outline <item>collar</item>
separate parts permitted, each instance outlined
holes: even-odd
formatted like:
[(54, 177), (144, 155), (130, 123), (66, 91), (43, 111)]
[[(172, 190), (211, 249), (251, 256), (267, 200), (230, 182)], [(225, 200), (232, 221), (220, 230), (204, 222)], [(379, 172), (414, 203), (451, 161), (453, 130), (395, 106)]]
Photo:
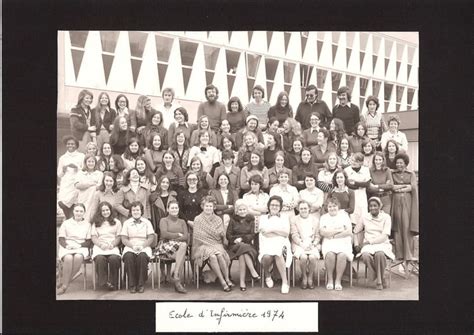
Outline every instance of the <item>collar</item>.
[[(122, 192), (127, 192), (131, 190), (131, 188), (130, 184), (126, 186), (123, 186), (122, 190), (124, 191)], [(139, 189), (140, 187), (142, 188), (147, 189), (150, 187), (146, 184), (143, 184), (139, 183)]]
[(313, 105), (319, 102), (317, 97), (313, 103), (312, 103), (307, 100), (307, 99), (306, 97), (305, 102), (309, 104), (309, 105)]
[(183, 125), (182, 125), (175, 121), (174, 124), (175, 122), (175, 127), (177, 128), (181, 126), (183, 126), (187, 128), (189, 128), (189, 126), (188, 122), (184, 122)]
[(281, 217), (280, 212), (276, 214), (270, 214), (269, 212), (268, 216), (269, 220), (272, 216)]
[(346, 106), (350, 108), (351, 108), (351, 102), (347, 102), (345, 106), (340, 105), (342, 104), (337, 104), (336, 107), (346, 107)]
[(311, 126), (310, 131), (310, 133), (314, 133), (314, 132), (318, 133), (321, 128), (321, 127), (316, 128), (318, 129), (313, 129)]
[(142, 223), (143, 221), (142, 222), (142, 217), (141, 217), (137, 219), (136, 219), (132, 217), (132, 224), (137, 225)]
[(104, 195), (107, 194), (115, 195), (115, 192), (113, 190), (109, 190), (105, 189), (104, 194)]

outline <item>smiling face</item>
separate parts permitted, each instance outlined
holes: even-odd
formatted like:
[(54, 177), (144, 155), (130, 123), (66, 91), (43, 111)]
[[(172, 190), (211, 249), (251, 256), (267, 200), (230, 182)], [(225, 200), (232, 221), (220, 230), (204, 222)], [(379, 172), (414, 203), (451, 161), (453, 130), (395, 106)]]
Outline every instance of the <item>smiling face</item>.
[(342, 93), (337, 96), (341, 105), (343, 106), (347, 104), (348, 100), (348, 98), (347, 93), (343, 92), (345, 93)]
[(252, 131), (253, 131), (257, 128), (258, 124), (257, 120), (253, 119), (251, 119), (247, 124), (248, 129)]
[(376, 104), (374, 101), (369, 101), (367, 105), (369, 113), (375, 113), (376, 109), (377, 109), (377, 105)]
[(142, 214), (140, 206), (135, 206), (131, 208), (131, 213), (133, 218), (136, 219), (140, 218)]
[(315, 186), (316, 182), (314, 178), (310, 176), (306, 176), (308, 177), (305, 177), (305, 185), (307, 189), (313, 189)]
[(161, 138), (158, 134), (154, 136), (153, 139), (152, 143), (153, 147), (155, 150), (159, 150), (161, 146)]
[(111, 213), (109, 206), (105, 205), (103, 205), (101, 209), (101, 215), (105, 218), (106, 218), (110, 217)]
[(225, 138), (224, 138), (222, 143), (224, 150), (232, 150), (232, 143), (229, 139)]
[(228, 177), (225, 175), (221, 175), (218, 180), (218, 183), (221, 188), (226, 189), (229, 183)]
[(87, 170), (92, 171), (95, 169), (96, 163), (95, 158), (91, 157), (90, 157), (86, 160), (86, 164)]
[(171, 92), (167, 91), (168, 92), (164, 92), (163, 96), (163, 100), (165, 104), (170, 104), (173, 100), (173, 96)]
[(166, 166), (171, 166), (174, 162), (174, 157), (170, 152), (166, 152), (163, 156), (163, 162), (164, 162)]
[(91, 155), (96, 156), (97, 152), (97, 146), (95, 145), (90, 145), (87, 147), (87, 151), (86, 153)]
[(318, 127), (320, 123), (320, 119), (316, 115), (312, 115), (310, 118), (310, 124), (312, 128), (316, 128)]
[(126, 107), (127, 105), (127, 101), (125, 97), (121, 97), (117, 102), (117, 103), (119, 107), (120, 108), (122, 109)]
[(308, 164), (310, 162), (311, 158), (311, 152), (308, 150), (303, 150), (301, 153), (301, 159), (303, 163)]
[(119, 121), (119, 126), (122, 131), (126, 131), (128, 127), (127, 119), (125, 117), (121, 117)]
[(285, 120), (283, 124), (283, 128), (285, 132), (289, 132), (291, 130), (291, 126), (289, 121), (287, 120)]
[(152, 125), (156, 126), (160, 125), (161, 121), (161, 115), (159, 113), (155, 113), (157, 114), (154, 114), (151, 120)]
[(163, 191), (168, 191), (170, 186), (170, 180), (167, 178), (163, 178), (160, 183), (160, 189)]
[(238, 112), (239, 108), (239, 103), (235, 101), (230, 104), (231, 112)]
[(308, 204), (304, 202), (301, 202), (298, 207), (299, 213), (302, 218), (307, 218), (309, 216), (309, 212), (310, 212)]
[(395, 144), (392, 142), (388, 142), (387, 146), (387, 150), (388, 152), (394, 154), (392, 153), (396, 153), (396, 149), (397, 149)]
[(217, 94), (216, 90), (215, 88), (211, 88), (206, 90), (206, 96), (209, 102), (214, 102), (216, 100)]
[(373, 147), (371, 143), (369, 141), (365, 146), (364, 144), (363, 150), (365, 154), (369, 154), (373, 151)]
[(208, 145), (209, 143), (210, 137), (208, 132), (203, 133), (199, 138), (201, 146), (202, 145)]
[(296, 154), (297, 153), (301, 151), (303, 146), (302, 145), (301, 141), (298, 140), (293, 142), (293, 150)]
[(251, 134), (247, 134), (245, 137), (245, 144), (248, 146), (252, 146), (254, 143), (254, 138)]
[(210, 215), (213, 214), (214, 210), (214, 204), (211, 202), (205, 202), (203, 205), (203, 211), (206, 215)]
[(201, 129), (208, 129), (209, 125), (209, 121), (207, 117), (203, 117), (202, 119), (201, 117), (200, 125)]
[(345, 186), (345, 177), (343, 173), (342, 172), (338, 172), (336, 175), (336, 180), (337, 186)]
[(327, 163), (328, 165), (331, 169), (336, 167), (337, 165), (338, 160), (336, 155), (335, 154), (331, 154), (328, 158)]
[(402, 171), (406, 168), (406, 165), (403, 159), (399, 158), (396, 161), (396, 166), (397, 170)]
[(79, 221), (81, 221), (84, 217), (85, 211), (83, 207), (81, 206), (75, 206), (73, 210), (73, 212), (74, 220)]
[(202, 166), (200, 161), (199, 160), (195, 160), (195, 161), (191, 163), (191, 167), (192, 171), (198, 172), (200, 171)]
[(284, 157), (280, 156), (282, 155), (277, 155), (275, 158), (275, 164), (277, 168), (282, 168), (284, 164)]
[(90, 106), (93, 100), (92, 96), (87, 94), (86, 94), (83, 99), (82, 102), (83, 105), (87, 107)]
[(269, 147), (273, 147), (276, 143), (274, 137), (269, 135), (267, 137), (266, 135), (267, 144)]
[(101, 106), (107, 106), (109, 103), (109, 99), (106, 94), (102, 94), (99, 99), (99, 102)]
[(137, 142), (133, 142), (129, 144), (129, 148), (130, 152), (134, 154), (137, 153), (138, 153), (139, 149), (139, 144)]
[(245, 217), (247, 215), (248, 211), (247, 206), (242, 206), (244, 205), (237, 207), (237, 215), (241, 217)]
[(184, 145), (186, 139), (184, 134), (183, 133), (179, 133), (176, 137), (176, 143), (179, 145)]
[(102, 148), (102, 152), (104, 156), (110, 156), (112, 153), (111, 145), (109, 143), (105, 143)]
[(168, 212), (171, 216), (176, 217), (179, 215), (179, 205), (176, 203), (171, 203), (168, 208)]
[(377, 201), (370, 201), (368, 207), (370, 212), (372, 216), (378, 216), (378, 215), (380, 211), (380, 206)]
[(376, 170), (377, 169), (381, 169), (383, 162), (383, 158), (378, 155), (374, 157), (374, 162)]
[(276, 119), (273, 123), (269, 124), (269, 131), (273, 132), (277, 132), (277, 130), (279, 126), (279, 121), (277, 120)]
[(175, 111), (174, 114), (174, 118), (176, 122), (180, 124), (184, 122), (184, 116), (181, 111)]
[(261, 101), (263, 96), (263, 94), (260, 90), (256, 89), (254, 89), (253, 92), (254, 99), (257, 101)]
[(198, 179), (197, 175), (193, 174), (189, 174), (186, 180), (187, 180), (188, 186), (191, 188), (196, 188), (198, 183)]
[(131, 182), (138, 182), (140, 178), (138, 171), (136, 169), (132, 169), (130, 172), (130, 176), (129, 178)]
[(105, 187), (107, 190), (111, 190), (114, 184), (114, 179), (110, 176), (105, 176), (104, 179), (104, 183)]
[(388, 127), (389, 125), (389, 130), (392, 132), (396, 132), (398, 129), (399, 125), (397, 121), (393, 120), (391, 122), (390, 120)]
[(277, 214), (279, 213), (281, 208), (280, 203), (278, 200), (274, 199), (270, 202), (269, 206), (270, 214)]
[(339, 209), (337, 205), (337, 204), (330, 202), (327, 207), (328, 209), (328, 213), (331, 215), (329, 216), (333, 216), (337, 215)]
[(280, 101), (280, 103), (281, 107), (285, 107), (288, 103), (288, 97), (285, 95), (283, 95)]
[(278, 178), (279, 183), (283, 185), (287, 185), (289, 180), (289, 177), (287, 173), (280, 173), (280, 174)]
[(306, 98), (308, 102), (313, 103), (316, 99), (317, 98), (316, 91), (315, 89), (311, 89), (313, 90), (306, 91)]
[(220, 129), (221, 129), (223, 133), (229, 133), (230, 131), (230, 125), (228, 120), (223, 120), (221, 123)]
[(252, 153), (250, 157), (250, 162), (252, 166), (257, 166), (259, 164), (260, 160), (260, 156), (258, 154)]
[(136, 161), (136, 167), (139, 172), (142, 173), (145, 171), (146, 167), (146, 163), (142, 160), (141, 159)]
[(66, 142), (66, 147), (68, 152), (73, 152), (77, 149), (76, 144), (76, 142), (72, 139), (71, 139)]
[(349, 144), (348, 139), (344, 138), (343, 138), (340, 143), (340, 146), (341, 152), (347, 152), (349, 148)]
[(363, 137), (365, 134), (365, 130), (363, 126), (361, 125), (360, 124), (357, 128), (357, 134), (359, 137)]

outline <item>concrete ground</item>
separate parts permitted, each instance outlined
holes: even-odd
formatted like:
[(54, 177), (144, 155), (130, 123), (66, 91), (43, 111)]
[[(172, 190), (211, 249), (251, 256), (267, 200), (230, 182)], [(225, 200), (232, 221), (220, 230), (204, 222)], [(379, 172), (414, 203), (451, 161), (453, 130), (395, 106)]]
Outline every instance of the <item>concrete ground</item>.
[[(193, 283), (186, 284), (187, 294), (179, 294), (175, 292), (172, 284), (163, 283), (158, 291), (155, 279), (155, 291), (151, 286), (151, 277), (147, 283), (144, 294), (131, 294), (123, 288), (119, 291), (110, 292), (99, 290), (94, 291), (92, 287), (92, 273), (91, 264), (87, 264), (87, 290), (83, 290), (83, 280), (81, 276), (74, 280), (65, 294), (57, 296), (57, 300), (187, 300), (288, 300), (322, 301), (327, 300), (418, 300), (419, 293), (418, 286), (418, 278), (417, 274), (411, 274), (408, 279), (401, 277), (397, 267), (392, 269), (391, 287), (380, 291), (375, 289), (374, 285), (366, 287), (364, 283), (364, 266), (361, 262), (359, 273), (359, 282), (354, 278), (353, 286), (349, 288), (349, 282), (343, 281), (343, 291), (329, 291), (325, 289), (324, 278), (324, 271), (320, 272), (321, 283), (312, 290), (301, 290), (298, 279), (295, 287), (291, 286), (289, 294), (280, 294), (280, 284), (276, 284), (273, 288), (261, 287), (261, 282), (255, 282), (253, 289), (249, 280), (247, 284), (247, 291), (241, 292), (238, 286), (238, 262), (234, 262), (231, 271), (233, 281), (236, 285), (231, 292), (225, 293), (217, 283), (206, 284), (201, 281), (199, 291)], [(352, 266), (356, 269), (356, 261)], [(320, 268), (324, 264), (320, 261)]]

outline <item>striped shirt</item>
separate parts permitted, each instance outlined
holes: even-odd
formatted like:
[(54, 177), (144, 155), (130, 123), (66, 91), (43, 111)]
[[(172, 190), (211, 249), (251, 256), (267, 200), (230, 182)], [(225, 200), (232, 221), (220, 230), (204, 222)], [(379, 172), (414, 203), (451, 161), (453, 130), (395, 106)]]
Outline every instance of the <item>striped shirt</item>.
[(259, 127), (261, 128), (265, 126), (266, 126), (268, 119), (267, 115), (269, 110), (271, 106), (269, 102), (265, 101), (263, 101), (259, 104), (258, 104), (254, 101), (250, 101), (246, 106), (244, 110), (247, 114), (248, 115), (253, 115), (257, 117), (259, 122)]

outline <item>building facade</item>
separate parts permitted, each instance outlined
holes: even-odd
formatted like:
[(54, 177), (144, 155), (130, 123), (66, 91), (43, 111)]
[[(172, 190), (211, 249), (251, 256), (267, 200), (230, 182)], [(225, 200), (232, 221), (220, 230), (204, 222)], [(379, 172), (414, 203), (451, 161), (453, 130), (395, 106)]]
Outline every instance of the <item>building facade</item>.
[(204, 100), (204, 87), (211, 82), (219, 88), (219, 101), (226, 103), (231, 96), (238, 96), (245, 105), (250, 100), (252, 87), (258, 84), (266, 89), (265, 98), (273, 105), (281, 91), (287, 91), (294, 110), (304, 97), (304, 88), (311, 83), (317, 86), (322, 100), (332, 107), (337, 103), (336, 92), (339, 87), (345, 85), (352, 90), (352, 102), (360, 106), (362, 112), (366, 111), (365, 100), (368, 95), (378, 96), (381, 113), (399, 113), (402, 120), (401, 130), (411, 130), (407, 135), (413, 152), (409, 152), (411, 157), (416, 156), (416, 171), (418, 167), (418, 44), (382, 33), (372, 32), (317, 32), (245, 31), (175, 31), (157, 32), (135, 31), (61, 31), (58, 35), (58, 136), (66, 124), (65, 120), (70, 110), (77, 102), (77, 94), (84, 88), (91, 90), (96, 98), (100, 92), (106, 91), (114, 102), (118, 94), (125, 92), (133, 109), (139, 95), (149, 95), (153, 105), (161, 104), (161, 90), (166, 87), (174, 88), (177, 100), (189, 111), (191, 123), (196, 117), (198, 104)]

